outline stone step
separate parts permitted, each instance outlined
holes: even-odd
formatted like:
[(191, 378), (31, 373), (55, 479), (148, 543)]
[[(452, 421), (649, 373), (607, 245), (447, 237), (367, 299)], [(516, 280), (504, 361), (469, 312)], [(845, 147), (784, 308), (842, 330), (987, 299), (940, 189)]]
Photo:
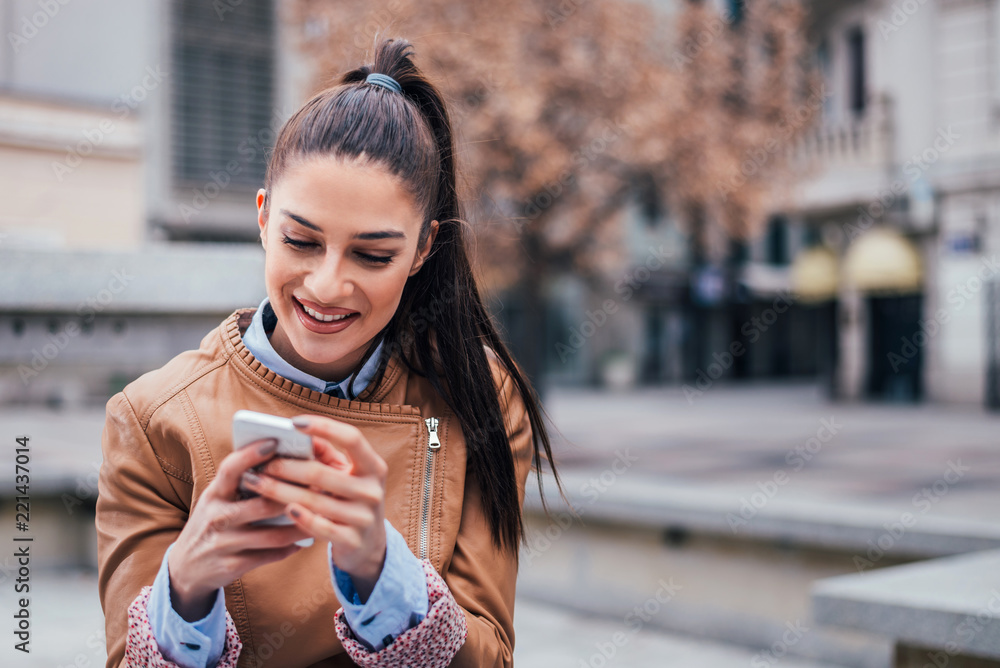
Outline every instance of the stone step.
[(833, 576), (871, 571), (923, 559), (1000, 546), (1000, 525), (902, 509), (775, 495), (754, 506), (754, 512), (740, 516), (740, 497), (731, 491), (682, 484), (633, 471), (624, 479), (599, 488), (592, 483), (601, 473), (571, 470), (560, 474), (577, 518), (558, 499), (553, 478), (543, 479), (552, 520), (544, 517), (533, 478), (526, 493), (527, 539), (522, 551), (518, 590), (523, 597), (579, 613), (618, 619), (618, 625), (641, 622), (661, 631), (753, 648), (764, 656), (760, 665), (769, 665), (785, 656), (862, 668), (886, 668), (892, 662), (892, 642), (863, 630), (846, 630), (821, 626), (813, 617), (811, 590), (816, 581)]
[[(662, 666), (684, 666), (688, 668), (732, 668), (736, 666), (760, 667), (774, 665), (762, 653), (745, 647), (663, 632), (652, 626), (625, 625), (619, 620), (586, 614), (519, 596), (515, 609), (515, 665), (519, 668), (658, 668)], [(780, 660), (781, 668), (843, 668), (834, 664), (788, 657)]]

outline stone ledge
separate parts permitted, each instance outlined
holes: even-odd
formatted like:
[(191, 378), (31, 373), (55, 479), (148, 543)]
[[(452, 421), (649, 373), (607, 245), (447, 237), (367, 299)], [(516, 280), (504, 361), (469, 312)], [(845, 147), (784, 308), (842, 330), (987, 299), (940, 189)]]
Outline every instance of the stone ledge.
[(8, 312), (45, 313), (78, 313), (80, 308), (92, 302), (95, 311), (106, 313), (172, 314), (229, 313), (237, 307), (256, 306), (264, 296), (264, 253), (259, 245), (231, 243), (171, 243), (149, 245), (134, 251), (0, 250), (0, 310)]
[(817, 581), (812, 590), (814, 619), (819, 623), (864, 630), (891, 638), (899, 645), (922, 647), (945, 651), (948, 656), (958, 655), (1000, 659), (1000, 549), (979, 552), (892, 567), (866, 573), (833, 577)]
[[(601, 492), (587, 483), (602, 471), (560, 471), (567, 495), (584, 522), (589, 521), (687, 531), (730, 537), (735, 540), (761, 540), (851, 553), (874, 562), (885, 556), (895, 559), (924, 559), (1000, 548), (1000, 524), (952, 517), (921, 515), (909, 509), (917, 521), (900, 532), (896, 526), (905, 511), (888, 509), (873, 505), (776, 496), (756, 511), (753, 517), (734, 531), (730, 523), (731, 515), (739, 517), (741, 492), (727, 490), (725, 486), (694, 485), (658, 476), (629, 472), (627, 483), (609, 485)], [(546, 501), (550, 511), (569, 511), (561, 500), (553, 477), (547, 474), (542, 477)], [(532, 476), (528, 480), (525, 499), (525, 510), (542, 512), (536, 479)], [(876, 558), (869, 560), (869, 551), (875, 549)]]

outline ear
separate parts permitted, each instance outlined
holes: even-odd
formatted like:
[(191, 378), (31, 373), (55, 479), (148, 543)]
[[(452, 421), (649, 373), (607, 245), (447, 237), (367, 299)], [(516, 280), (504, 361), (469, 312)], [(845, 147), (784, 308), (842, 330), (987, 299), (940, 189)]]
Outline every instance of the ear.
[(257, 191), (256, 202), (258, 210), (258, 223), (261, 230), (260, 238), (261, 237), (262, 246), (266, 249), (266, 236), (267, 212), (264, 206), (267, 198), (267, 191), (262, 188)]
[(435, 240), (439, 225), (438, 220), (432, 220), (430, 226), (430, 230), (426, 240), (422, 248), (419, 248), (409, 272), (407, 276), (412, 276), (417, 273), (422, 266), (429, 254)]

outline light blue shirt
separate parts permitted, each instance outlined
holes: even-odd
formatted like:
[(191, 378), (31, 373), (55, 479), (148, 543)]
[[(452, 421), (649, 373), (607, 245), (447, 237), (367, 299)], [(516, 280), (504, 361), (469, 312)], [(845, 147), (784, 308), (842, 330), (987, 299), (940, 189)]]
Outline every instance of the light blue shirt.
[[(429, 601), (422, 565), (409, 548), (401, 534), (385, 519), (386, 555), (383, 569), (367, 601), (362, 603), (349, 575), (336, 567), (332, 558), (332, 546), (328, 541), (327, 554), (333, 588), (350, 627), (363, 644), (373, 651), (379, 651), (408, 629), (420, 623), (429, 611)], [(147, 614), (160, 651), (170, 660), (185, 668), (209, 668), (219, 662), (225, 642), (225, 608), (224, 589), (220, 587), (211, 611), (202, 620), (187, 622), (172, 608), (167, 561), (173, 542), (165, 551), (147, 606)], [(338, 382), (327, 382), (293, 367), (275, 352), (268, 339), (277, 320), (266, 297), (255, 312), (242, 342), (262, 364), (279, 375), (317, 391), (345, 398), (350, 377)], [(380, 344), (355, 376), (355, 397), (373, 380), (384, 347)]]

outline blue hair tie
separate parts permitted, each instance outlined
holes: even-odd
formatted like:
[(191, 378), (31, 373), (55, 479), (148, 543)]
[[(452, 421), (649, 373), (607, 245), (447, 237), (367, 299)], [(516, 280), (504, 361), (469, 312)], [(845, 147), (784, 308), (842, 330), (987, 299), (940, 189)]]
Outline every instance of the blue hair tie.
[(384, 87), (399, 93), (403, 92), (399, 83), (393, 78), (387, 75), (379, 73), (370, 73), (364, 82)]

